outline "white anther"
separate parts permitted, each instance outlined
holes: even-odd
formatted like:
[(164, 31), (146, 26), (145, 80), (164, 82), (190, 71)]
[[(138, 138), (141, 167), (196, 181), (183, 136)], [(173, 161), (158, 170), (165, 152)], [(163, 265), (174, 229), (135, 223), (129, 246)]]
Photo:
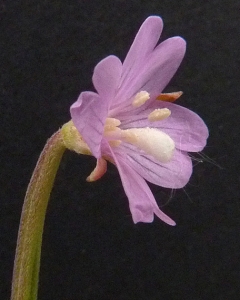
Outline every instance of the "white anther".
[(108, 139), (110, 146), (114, 147), (118, 147), (121, 143), (123, 141), (117, 139), (119, 138), (117, 137), (121, 136), (121, 130), (118, 126), (121, 124), (120, 120), (119, 120), (115, 118), (107, 118), (105, 122), (104, 131), (104, 136)]
[(163, 120), (167, 118), (171, 115), (171, 111), (167, 108), (162, 108), (164, 109), (156, 109), (149, 114), (148, 116), (148, 120), (151, 122)]
[(118, 127), (121, 123), (120, 120), (119, 120), (115, 118), (107, 118), (105, 122), (104, 130), (105, 132), (109, 131), (113, 131), (117, 129), (117, 125)]
[(137, 143), (138, 139), (138, 137), (132, 129), (128, 129), (124, 130), (121, 130), (120, 134), (121, 134), (120, 136), (122, 140), (128, 143), (135, 144)]
[(109, 143), (111, 147), (117, 147), (123, 142), (120, 140), (110, 140)]
[(121, 135), (121, 131), (122, 131), (120, 128), (116, 127), (112, 127), (114, 126), (110, 127), (112, 128), (108, 127), (107, 130), (105, 126), (104, 135), (105, 137), (113, 139), (117, 138)]
[(144, 91), (140, 91), (140, 92), (136, 94), (133, 100), (132, 105), (135, 107), (139, 107), (145, 103), (150, 97), (150, 94), (148, 92)]
[(119, 120), (115, 118), (107, 118), (105, 122), (105, 125), (119, 126), (121, 124), (120, 120)]

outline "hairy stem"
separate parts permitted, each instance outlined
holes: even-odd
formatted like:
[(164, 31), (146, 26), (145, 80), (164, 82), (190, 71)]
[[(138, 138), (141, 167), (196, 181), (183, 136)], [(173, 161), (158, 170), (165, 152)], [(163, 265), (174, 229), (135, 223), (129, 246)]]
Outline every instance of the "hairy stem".
[(30, 181), (24, 201), (19, 229), (16, 253), (15, 258), (13, 276), (11, 300), (36, 300), (37, 296), (39, 275), (42, 238), (43, 229), (47, 206), (54, 181), (63, 153), (66, 148), (62, 139), (61, 132), (59, 129), (47, 142), (40, 156)]

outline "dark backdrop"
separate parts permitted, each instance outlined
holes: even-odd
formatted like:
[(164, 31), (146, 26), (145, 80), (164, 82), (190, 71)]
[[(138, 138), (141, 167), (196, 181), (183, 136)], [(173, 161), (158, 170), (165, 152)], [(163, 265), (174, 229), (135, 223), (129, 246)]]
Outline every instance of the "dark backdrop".
[(157, 219), (151, 224), (133, 224), (128, 207), (128, 202), (122, 188), (117, 170), (109, 165), (109, 172), (98, 182), (89, 184), (84, 181), (95, 165), (95, 159), (67, 152), (61, 165), (48, 209), (44, 234), (39, 299), (66, 299), (70, 300), (85, 299), (141, 299), (145, 300), (170, 299), (239, 299), (239, 280), (240, 276), (239, 253), (240, 239), (239, 166), (239, 118), (240, 114), (239, 93), (239, 37), (240, 33), (239, 10), (239, 1), (233, 0), (198, 1), (194, 0), (123, 1), (67, 1), (55, 0), (51, 1), (1, 0), (0, 5), (1, 28), (0, 33), (0, 73), (1, 159), (0, 220), (0, 299), (9, 299), (10, 285), (20, 212), (26, 188), (39, 154), (47, 138), (70, 118), (69, 107), (82, 91), (92, 89), (91, 76), (94, 67), (99, 60), (110, 54), (115, 54), (123, 59), (140, 25), (147, 16), (153, 14), (162, 16), (165, 24), (163, 39), (176, 35), (184, 37), (188, 43), (187, 53), (181, 68), (168, 87), (168, 91), (183, 90), (184, 94), (179, 103), (196, 111), (209, 125), (210, 137), (204, 154), (214, 161), (195, 162), (194, 175), (184, 190), (172, 191), (151, 185), (160, 206), (177, 222), (177, 227), (170, 227)]

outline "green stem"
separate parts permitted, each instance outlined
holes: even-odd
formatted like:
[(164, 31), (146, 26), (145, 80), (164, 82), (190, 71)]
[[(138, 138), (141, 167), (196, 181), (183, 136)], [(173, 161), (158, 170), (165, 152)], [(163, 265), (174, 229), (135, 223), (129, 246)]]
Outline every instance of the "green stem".
[(62, 139), (61, 131), (59, 129), (47, 142), (41, 154), (34, 171), (25, 196), (18, 236), (17, 246), (14, 265), (11, 300), (37, 300), (38, 282), (40, 265), (40, 261), (42, 238), (43, 229), (47, 206), (54, 181), (63, 153), (66, 148)]

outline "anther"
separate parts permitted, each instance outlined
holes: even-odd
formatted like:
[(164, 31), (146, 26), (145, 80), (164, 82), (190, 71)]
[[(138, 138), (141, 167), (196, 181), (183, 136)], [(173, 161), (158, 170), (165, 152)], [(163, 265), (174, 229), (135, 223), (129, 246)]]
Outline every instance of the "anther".
[(183, 93), (182, 91), (178, 91), (178, 92), (167, 93), (163, 93), (159, 95), (156, 99), (158, 100), (170, 102), (173, 102), (179, 98)]
[(132, 105), (135, 107), (139, 107), (143, 105), (150, 97), (150, 94), (148, 92), (144, 91), (140, 91), (140, 92), (136, 94), (133, 100)]
[(133, 129), (127, 129), (125, 130), (121, 130), (120, 134), (121, 134), (120, 136), (122, 140), (128, 143), (134, 144), (137, 143), (138, 139), (138, 136), (131, 130)]
[(162, 108), (164, 109), (156, 109), (149, 114), (148, 116), (148, 120), (151, 122), (163, 120), (167, 118), (171, 115), (171, 111), (167, 108)]
[(119, 120), (115, 118), (107, 118), (105, 122), (104, 130), (107, 131), (112, 131), (116, 129), (118, 125), (119, 126), (121, 124), (120, 120)]
[(123, 142), (120, 140), (110, 140), (109, 143), (111, 147), (116, 147), (121, 146), (119, 145)]

